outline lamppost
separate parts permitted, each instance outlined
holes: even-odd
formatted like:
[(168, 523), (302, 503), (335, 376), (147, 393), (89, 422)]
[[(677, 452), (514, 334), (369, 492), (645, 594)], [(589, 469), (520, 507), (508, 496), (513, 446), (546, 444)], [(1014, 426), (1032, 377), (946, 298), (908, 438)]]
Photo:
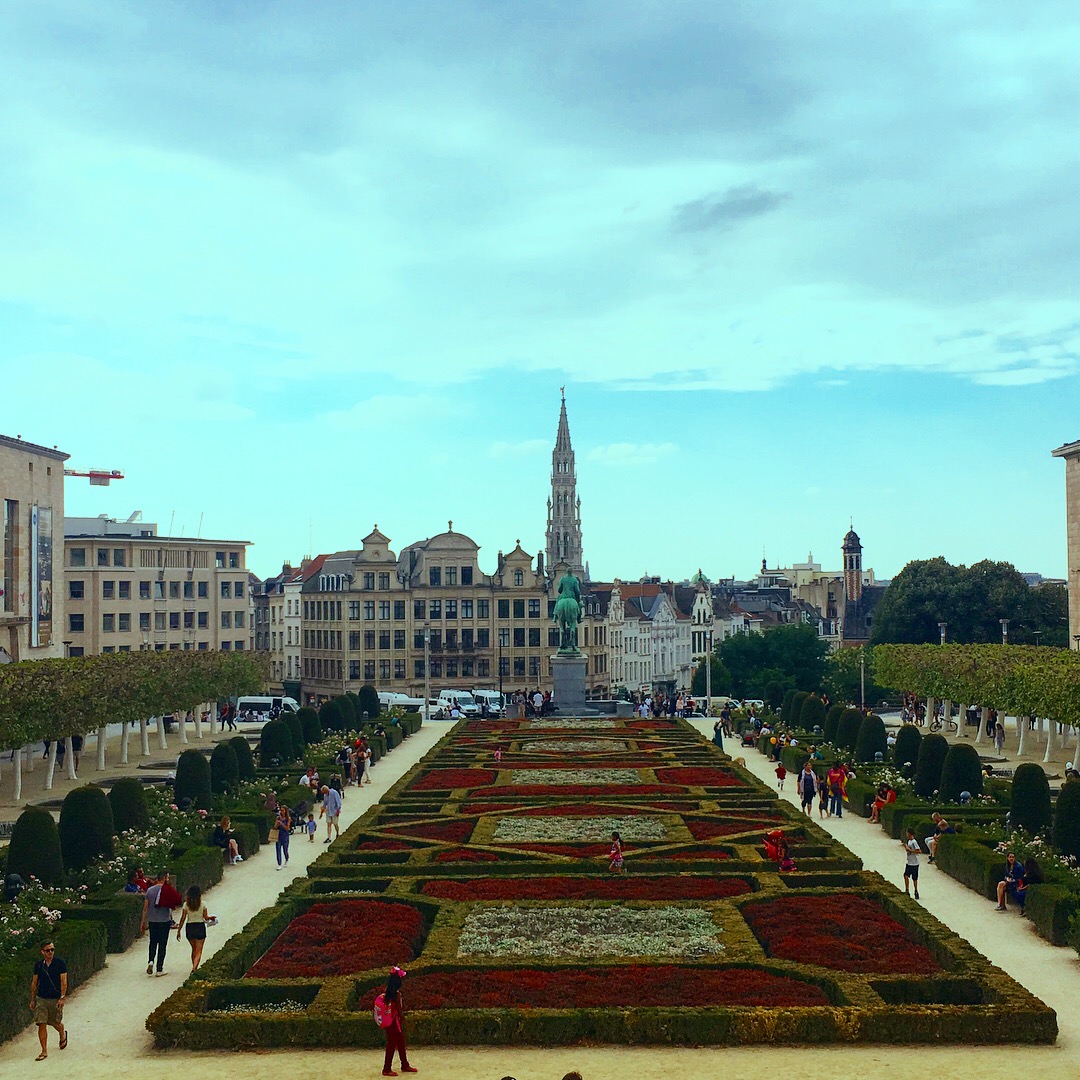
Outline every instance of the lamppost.
[(1077, 651), (1080, 651), (1080, 634), (1075, 634), (1077, 635), (1073, 635), (1073, 639), (1076, 644)]
[(1038, 646), (1039, 644), (1039, 640), (1042, 634), (1042, 631), (1036, 631), (1032, 630), (1032, 635), (1035, 639), (1035, 645)]
[(429, 721), (430, 701), (430, 628), (429, 623), (425, 621), (423, 625), (424, 663), (424, 717), (425, 721)]
[(708, 647), (706, 657), (706, 716), (711, 716), (711, 670), (713, 651), (713, 624), (711, 618), (707, 624), (706, 634)]
[(1007, 646), (1008, 642), (1009, 619), (1003, 618), (999, 620), (1002, 632), (1002, 644)]
[(498, 657), (497, 661), (498, 667), (499, 689), (500, 698), (503, 699), (503, 672), (502, 639), (500, 631), (496, 627)]
[(73, 642), (72, 640), (63, 640), (62, 644), (64, 648), (64, 654), (65, 658), (69, 658), (71, 654), (70, 653), (70, 649)]
[(945, 645), (946, 641), (947, 622), (941, 620), (938, 625), (940, 636), (940, 645)]

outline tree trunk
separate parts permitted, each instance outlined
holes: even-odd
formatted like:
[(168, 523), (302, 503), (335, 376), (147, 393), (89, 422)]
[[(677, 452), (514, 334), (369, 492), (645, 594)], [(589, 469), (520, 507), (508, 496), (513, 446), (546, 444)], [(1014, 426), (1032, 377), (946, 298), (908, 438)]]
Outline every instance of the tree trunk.
[(165, 729), (163, 716), (159, 715), (155, 717), (158, 740), (160, 750), (164, 750), (168, 749), (166, 739)]
[(1056, 722), (1052, 719), (1048, 719), (1047, 726), (1047, 735), (1046, 748), (1042, 759), (1044, 764), (1050, 763), (1055, 750), (1057, 726)]
[(33, 774), (34, 768), (34, 760), (36, 756), (36, 744), (26, 746), (24, 749), (26, 754), (26, 771)]
[(48, 754), (43, 790), (48, 791), (52, 791), (56, 760), (56, 755), (58, 740), (53, 739), (50, 743)]
[(199, 703), (193, 711), (193, 720), (195, 732), (195, 737), (196, 741), (201, 741), (202, 737), (202, 703)]
[(1018, 742), (1017, 755), (1022, 756), (1025, 750), (1026, 735), (1029, 727), (1028, 721), (1028, 717), (1017, 715), (1016, 720), (1018, 731)]
[(104, 771), (106, 768), (106, 759), (108, 735), (106, 726), (100, 726), (97, 731), (97, 771)]
[(120, 764), (128, 765), (128, 756), (130, 729), (131, 726), (129, 721), (125, 719), (122, 724), (121, 739)]
[(936, 700), (933, 696), (928, 696), (926, 704), (926, 711), (925, 720), (928, 730), (932, 727), (935, 718), (936, 704)]
[(24, 747), (19, 747), (16, 752), (14, 763), (14, 802), (19, 803), (22, 798), (22, 768)]
[(179, 740), (182, 745), (188, 744), (187, 731), (187, 723), (189, 715), (186, 711), (184, 712), (178, 712), (175, 714), (178, 720)]
[(75, 756), (72, 748), (73, 744), (73, 740), (70, 735), (66, 740), (66, 752), (65, 757), (67, 768), (68, 779), (72, 781), (77, 781), (78, 779), (75, 762)]
[(983, 706), (979, 713), (979, 723), (975, 738), (975, 745), (980, 745), (984, 738), (989, 712), (989, 706)]
[(218, 716), (217, 703), (216, 700), (211, 703), (210, 712), (210, 730), (211, 736), (215, 736), (218, 732)]
[(141, 756), (146, 757), (150, 756), (148, 726), (148, 720), (145, 718), (141, 718), (140, 724)]
[(957, 728), (959, 737), (963, 738), (967, 738), (966, 727), (966, 706), (962, 701), (959, 705), (957, 721)]

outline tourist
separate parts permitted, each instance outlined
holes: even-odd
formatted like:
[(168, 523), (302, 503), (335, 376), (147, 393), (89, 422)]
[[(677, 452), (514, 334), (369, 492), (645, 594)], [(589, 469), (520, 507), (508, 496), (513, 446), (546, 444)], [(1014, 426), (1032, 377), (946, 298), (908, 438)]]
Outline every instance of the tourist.
[(34, 1021), (37, 1025), (41, 1050), (36, 1061), (47, 1059), (47, 1028), (52, 1025), (60, 1035), (59, 1050), (67, 1049), (68, 1037), (63, 1022), (63, 1010), (67, 989), (67, 967), (63, 960), (55, 956), (55, 945), (50, 939), (41, 944), (42, 959), (35, 962), (31, 983), (29, 1005)]
[(999, 719), (995, 724), (994, 731), (994, 743), (996, 752), (1000, 755), (1004, 752), (1005, 728)]
[(1007, 898), (1010, 894), (1017, 900), (1017, 882), (1023, 883), (1022, 888), (1026, 888), (1024, 866), (1017, 862), (1014, 852), (1008, 852), (1002, 880), (997, 883), (997, 911), (1002, 912), (1007, 911)]
[(955, 834), (955, 829), (944, 818), (939, 812), (933, 812), (932, 817), (934, 824), (934, 831), (927, 837), (926, 842), (930, 854), (928, 862), (933, 863), (935, 860), (937, 847), (940, 836), (947, 834)]
[(824, 783), (820, 783), (818, 792), (819, 800), (818, 806), (819, 812), (819, 819), (823, 819), (828, 816), (828, 805), (829, 799), (828, 788)]
[(168, 943), (169, 933), (172, 927), (172, 910), (182, 904), (182, 898), (173, 885), (169, 881), (169, 873), (164, 871), (158, 875), (156, 884), (150, 886), (145, 895), (141, 926), (141, 932), (149, 931), (149, 948), (146, 975), (165, 976), (164, 965)]
[(404, 1024), (404, 1009), (401, 988), (407, 972), (396, 965), (391, 970), (383, 995), (385, 1006), (391, 1010), (392, 1021), (386, 1028), (386, 1044), (383, 1073), (384, 1077), (398, 1075), (392, 1068), (394, 1052), (399, 1055), (401, 1072), (414, 1073), (418, 1071), (409, 1064), (403, 1028)]
[(317, 825), (314, 813), (309, 811), (306, 828), (309, 838), (309, 842), (314, 843), (317, 830)]
[(814, 798), (819, 789), (819, 780), (809, 761), (807, 761), (799, 775), (797, 787), (801, 796), (802, 807), (807, 816), (811, 816)]
[(904, 873), (905, 894), (910, 896), (910, 886), (914, 884), (914, 899), (919, 900), (918, 882), (921, 848), (912, 828), (907, 828), (906, 833), (906, 839), (902, 842), (906, 855), (906, 862)]
[(214, 830), (212, 837), (212, 844), (222, 849), (232, 866), (245, 860), (239, 853), (238, 845), (231, 827), (231, 822), (229, 816), (224, 816)]
[(876, 824), (880, 822), (880, 811), (884, 806), (896, 801), (896, 792), (891, 786), (883, 781), (878, 787), (872, 806), (868, 822)]
[(775, 774), (777, 778), (777, 789), (782, 791), (787, 773), (786, 768), (782, 762), (780, 762), (775, 769)]
[(276, 795), (274, 791), (271, 790), (266, 793), (264, 800), (264, 811), (265, 811), (271, 814), (276, 814), (278, 804)]
[(713, 724), (713, 742), (718, 748), (723, 749), (723, 738), (725, 733), (723, 721), (719, 719)]
[(327, 823), (327, 836), (323, 843), (330, 844), (335, 837), (340, 835), (338, 822), (342, 805), (341, 795), (328, 785), (323, 785), (321, 789), (322, 797), (322, 803), (321, 816), (325, 816)]
[(848, 776), (847, 770), (840, 761), (836, 761), (827, 774), (826, 781), (830, 799), (829, 804), (829, 815), (841, 818), (843, 811), (843, 802)]
[(614, 873), (621, 874), (625, 873), (621, 837), (618, 831), (613, 831), (611, 835), (611, 848), (609, 854), (609, 871)]
[(362, 783), (367, 784), (372, 784), (370, 773), (372, 763), (373, 751), (365, 743), (359, 753), (361, 768)]
[(191, 885), (187, 891), (176, 936), (179, 942), (182, 929), (186, 928), (186, 936), (191, 948), (192, 971), (196, 971), (200, 964), (206, 937), (206, 926), (209, 915), (202, 901), (202, 891), (198, 885)]
[(288, 807), (280, 804), (272, 832), (276, 832), (276, 836), (271, 837), (275, 842), (277, 869), (281, 870), (283, 865), (287, 865), (289, 858), (289, 840), (292, 827), (292, 821)]

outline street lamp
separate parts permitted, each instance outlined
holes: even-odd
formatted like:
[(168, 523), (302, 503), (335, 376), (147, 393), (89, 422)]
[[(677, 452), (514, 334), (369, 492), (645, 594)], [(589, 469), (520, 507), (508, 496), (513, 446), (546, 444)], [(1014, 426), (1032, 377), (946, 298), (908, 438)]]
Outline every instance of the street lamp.
[(423, 625), (424, 663), (424, 715), (425, 721), (429, 720), (430, 702), (430, 624), (425, 621)]
[(62, 644), (64, 648), (64, 654), (65, 658), (69, 658), (71, 654), (70, 653), (70, 649), (73, 643), (73, 640), (63, 640)]
[(1008, 642), (1009, 619), (1003, 618), (999, 620), (1002, 632), (1002, 644), (1007, 646)]
[(1037, 631), (1033, 630), (1032, 635), (1035, 639), (1035, 645), (1038, 646), (1039, 644), (1039, 640), (1042, 634), (1042, 631)]
[(711, 667), (713, 652), (713, 626), (711, 618), (706, 631), (708, 648), (706, 656), (706, 707), (705, 712), (706, 716), (711, 716)]
[(938, 625), (940, 636), (940, 644), (943, 645), (946, 643), (946, 638), (947, 622), (941, 620)]
[(503, 699), (503, 672), (502, 639), (500, 631), (496, 627), (498, 657), (497, 661), (498, 665), (499, 689), (500, 698)]
[(1076, 644), (1077, 651), (1080, 651), (1080, 634), (1075, 634), (1077, 635), (1073, 635), (1073, 639)]

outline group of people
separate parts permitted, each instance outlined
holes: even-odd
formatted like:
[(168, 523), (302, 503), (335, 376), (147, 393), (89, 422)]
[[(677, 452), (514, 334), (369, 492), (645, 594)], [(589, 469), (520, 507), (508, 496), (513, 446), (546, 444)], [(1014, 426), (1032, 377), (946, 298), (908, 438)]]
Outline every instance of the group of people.
[[(523, 687), (510, 695), (510, 703), (514, 710), (514, 715), (522, 719), (528, 716), (537, 718), (551, 715), (554, 710), (554, 705), (551, 691), (542, 691), (538, 688), (531, 691)], [(480, 701), (481, 716), (484, 716), (484, 702)]]
[(335, 763), (340, 767), (342, 775), (346, 784), (352, 786), (358, 786), (362, 783), (371, 784), (370, 774), (373, 763), (373, 755), (369, 745), (363, 736), (358, 736), (352, 745), (343, 744), (335, 756)]
[(654, 695), (646, 694), (635, 695), (633, 703), (637, 714), (642, 718), (681, 717), (690, 716), (698, 711), (697, 703), (690, 693), (677, 692), (668, 694), (658, 693)]
[[(815, 800), (818, 804), (819, 817), (843, 817), (843, 805), (847, 800), (847, 781), (856, 775), (850, 765), (838, 760), (829, 768), (824, 777), (819, 776), (814, 766), (814, 760), (821, 760), (821, 754), (812, 746), (812, 752), (797, 777), (796, 784), (803, 811), (807, 816), (811, 816)], [(777, 767), (778, 786), (782, 786), (783, 781), (786, 777), (786, 769), (781, 762)]]
[(1013, 851), (1007, 853), (1002, 880), (997, 884), (997, 912), (1004, 912), (1008, 910), (1008, 900), (1011, 898), (1024, 915), (1028, 886), (1035, 884), (1040, 884), (1044, 881), (1041, 868), (1035, 858), (1029, 858), (1021, 864)]

